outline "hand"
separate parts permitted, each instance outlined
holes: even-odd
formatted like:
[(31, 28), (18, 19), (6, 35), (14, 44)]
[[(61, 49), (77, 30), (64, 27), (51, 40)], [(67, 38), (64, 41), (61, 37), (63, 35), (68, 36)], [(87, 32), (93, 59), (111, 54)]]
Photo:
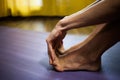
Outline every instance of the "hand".
[(63, 40), (66, 34), (66, 30), (65, 32), (62, 28), (62, 26), (59, 21), (57, 24), (50, 34), (46, 40), (48, 48), (49, 61), (51, 65), (52, 64), (53, 65), (54, 60), (55, 62), (56, 54), (56, 50), (59, 48), (63, 47)]

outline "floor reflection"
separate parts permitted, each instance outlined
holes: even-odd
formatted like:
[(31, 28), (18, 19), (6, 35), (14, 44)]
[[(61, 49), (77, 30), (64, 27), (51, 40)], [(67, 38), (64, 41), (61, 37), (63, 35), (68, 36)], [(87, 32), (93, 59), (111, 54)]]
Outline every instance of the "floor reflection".
[[(30, 17), (28, 18), (11, 18), (7, 19), (9, 18), (5, 19), (2, 19), (0, 22), (0, 26), (7, 26), (13, 28), (18, 28), (26, 30), (29, 30), (41, 32), (51, 32), (54, 27), (56, 24), (61, 18), (62, 17)], [(88, 27), (82, 28), (70, 30), (68, 33), (73, 34), (88, 34), (92, 32), (95, 26), (92, 26)]]

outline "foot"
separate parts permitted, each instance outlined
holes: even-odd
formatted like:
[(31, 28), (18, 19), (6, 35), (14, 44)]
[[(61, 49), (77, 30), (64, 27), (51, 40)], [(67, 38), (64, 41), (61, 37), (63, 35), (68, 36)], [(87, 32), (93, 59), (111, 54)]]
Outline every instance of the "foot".
[[(84, 48), (86, 47), (84, 43), (81, 44), (79, 44), (71, 48), (63, 53), (62, 54), (64, 55), (56, 55), (55, 61), (53, 63), (54, 68), (58, 71), (74, 70), (81, 70), (96, 71), (100, 69), (100, 68), (101, 62), (100, 64), (101, 60), (100, 59), (96, 59), (92, 56), (94, 55), (90, 55), (90, 51), (92, 53), (98, 52), (93, 50), (94, 49)], [(87, 50), (88, 49), (90, 50)]]
[(65, 51), (61, 54), (60, 55), (57, 49), (56, 51), (57, 54), (58, 55), (54, 54), (55, 55), (55, 59), (52, 64), (56, 70), (60, 71), (71, 70), (81, 70), (96, 71), (100, 69), (101, 65), (101, 56), (103, 53), (105, 51), (113, 45), (120, 40), (120, 38), (118, 36), (120, 30), (119, 26), (117, 27), (110, 27), (114, 25), (111, 25), (109, 28), (109, 24), (103, 24), (99, 26), (95, 29), (95, 30), (84, 42), (75, 46), (71, 48), (66, 51)]

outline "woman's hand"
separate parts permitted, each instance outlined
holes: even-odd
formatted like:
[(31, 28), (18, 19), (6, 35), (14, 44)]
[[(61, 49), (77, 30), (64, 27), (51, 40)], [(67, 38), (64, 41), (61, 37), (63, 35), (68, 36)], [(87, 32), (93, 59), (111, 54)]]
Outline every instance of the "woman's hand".
[(60, 20), (56, 25), (55, 27), (49, 35), (47, 39), (46, 40), (48, 48), (49, 61), (51, 65), (52, 64), (53, 65), (54, 60), (55, 62), (56, 54), (56, 50), (61, 47), (63, 46), (63, 40), (66, 34), (66, 33), (65, 29), (64, 31), (61, 23)]

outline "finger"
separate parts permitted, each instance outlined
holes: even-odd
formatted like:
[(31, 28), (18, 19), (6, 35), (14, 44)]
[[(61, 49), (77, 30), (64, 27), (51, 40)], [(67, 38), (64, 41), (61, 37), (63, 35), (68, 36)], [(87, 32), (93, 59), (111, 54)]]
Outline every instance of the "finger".
[(50, 42), (46, 41), (47, 42), (47, 46), (49, 59), (49, 63), (52, 64), (53, 63), (51, 55), (50, 46), (49, 48), (49, 43)]
[(48, 45), (48, 54), (50, 58), (50, 62), (52, 65), (53, 60), (54, 62), (54, 58), (55, 50), (51, 47), (53, 46), (49, 43), (47, 43)]
[(54, 59), (52, 57), (50, 52), (48, 53), (49, 55), (49, 63), (52, 64), (53, 64)]
[(63, 46), (63, 42), (62, 39), (59, 43), (59, 47)]
[(49, 53), (50, 53), (48, 49), (48, 51), (49, 60), (49, 64), (52, 64), (52, 60)]
[(56, 49), (62, 46), (63, 44), (62, 40), (58, 38), (55, 40), (54, 41), (55, 44), (53, 46), (54, 49)]
[(58, 55), (60, 55), (64, 54), (65, 48), (64, 50), (63, 41), (60, 41), (59, 45), (56, 50), (58, 51), (56, 52), (60, 54)]

